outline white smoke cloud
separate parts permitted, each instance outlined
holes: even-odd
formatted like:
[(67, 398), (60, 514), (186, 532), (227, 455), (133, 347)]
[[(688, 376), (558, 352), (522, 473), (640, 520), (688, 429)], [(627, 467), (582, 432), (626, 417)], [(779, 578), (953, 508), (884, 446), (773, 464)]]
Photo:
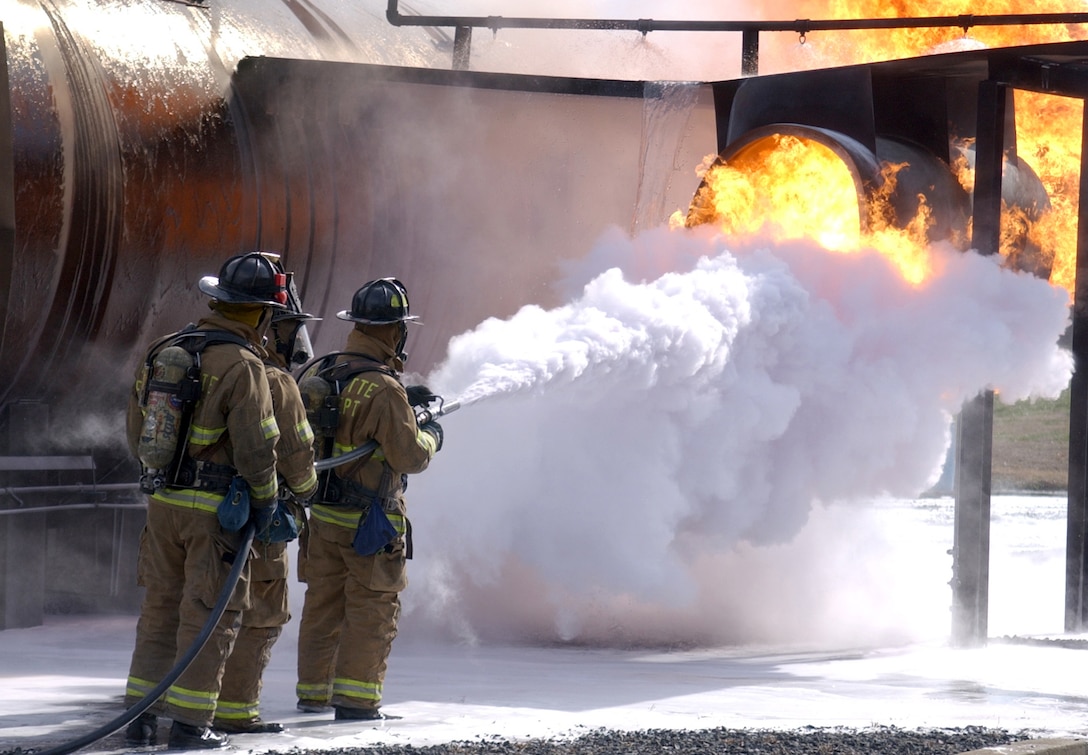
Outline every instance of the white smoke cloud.
[[(948, 448), (950, 420), (966, 400), (991, 387), (1007, 400), (1056, 395), (1068, 385), (1072, 361), (1056, 342), (1068, 323), (1068, 295), (1038, 278), (1004, 269), (992, 258), (935, 248), (938, 271), (920, 287), (910, 286), (879, 254), (833, 255), (808, 242), (735, 248), (706, 229), (678, 232), (659, 229), (633, 239), (609, 233), (571, 276), (587, 283), (561, 308), (526, 307), (507, 320), (489, 320), (449, 342), (448, 359), (425, 380), (432, 389), (466, 406), (443, 420), (447, 444), (426, 473), (412, 478), (408, 495), (417, 549), (406, 606), (422, 619), (467, 638), (509, 637), (628, 642), (713, 642), (811, 637), (824, 612), (835, 607), (838, 637), (858, 632), (826, 583), (888, 601), (866, 569), (870, 557), (886, 567), (890, 551), (873, 550), (866, 509), (879, 496), (915, 497), (935, 481)], [(837, 548), (858, 553), (850, 583), (841, 581), (851, 569), (833, 568)], [(898, 613), (860, 612), (879, 630), (893, 628)], [(808, 616), (803, 625), (777, 621), (778, 614)]]

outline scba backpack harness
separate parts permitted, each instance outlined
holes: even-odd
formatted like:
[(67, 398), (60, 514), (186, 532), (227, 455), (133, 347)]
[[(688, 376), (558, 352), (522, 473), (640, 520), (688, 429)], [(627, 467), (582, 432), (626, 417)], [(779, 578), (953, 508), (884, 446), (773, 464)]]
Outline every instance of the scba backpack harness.
[[(396, 371), (373, 357), (353, 352), (333, 352), (311, 362), (302, 369), (298, 382), (300, 391), (315, 438), (315, 450), (319, 459), (327, 460), (332, 457), (334, 440), (340, 417), (340, 395), (344, 387), (357, 376), (366, 372), (379, 372), (400, 381)], [(322, 469), (319, 473), (318, 491), (310, 503), (359, 509), (364, 512), (353, 540), (354, 550), (361, 555), (372, 555), (382, 550), (390, 550), (398, 532), (387, 516), (387, 508), (396, 501), (389, 496), (393, 480), (393, 469), (382, 459), (382, 472), (378, 489), (372, 490), (337, 474), (333, 468)], [(412, 557), (411, 523), (405, 516), (406, 559)], [(368, 451), (349, 460), (356, 463), (364, 463), (372, 457), (376, 445)], [(407, 481), (402, 475), (401, 488)]]
[[(225, 330), (211, 329), (201, 330), (191, 323), (183, 330), (159, 340), (149, 349), (145, 364), (145, 379), (140, 404), (145, 414), (136, 454), (142, 466), (140, 484), (143, 493), (152, 494), (163, 488), (197, 489), (225, 495), (218, 512), (221, 525), (229, 531), (237, 531), (248, 521), (250, 512), (248, 487), (232, 466), (194, 460), (186, 452), (194, 408), (201, 396), (201, 354), (210, 345), (228, 343), (245, 348), (260, 359), (262, 355), (245, 338)], [(269, 542), (286, 541), (298, 536), (297, 525), (280, 500), (262, 518), (258, 537)]]

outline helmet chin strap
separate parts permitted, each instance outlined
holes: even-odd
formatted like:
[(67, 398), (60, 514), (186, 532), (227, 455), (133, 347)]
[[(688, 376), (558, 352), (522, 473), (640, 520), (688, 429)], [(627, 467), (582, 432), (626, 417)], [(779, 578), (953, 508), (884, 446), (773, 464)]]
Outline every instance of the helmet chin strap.
[(407, 355), (404, 350), (406, 345), (407, 335), (408, 331), (406, 322), (401, 321), (397, 323), (398, 327), (398, 340), (395, 352), (397, 357), (403, 361), (407, 361)]
[(267, 340), (267, 333), (271, 322), (273, 311), (271, 307), (266, 306), (262, 308), (259, 318), (254, 326), (263, 345)]

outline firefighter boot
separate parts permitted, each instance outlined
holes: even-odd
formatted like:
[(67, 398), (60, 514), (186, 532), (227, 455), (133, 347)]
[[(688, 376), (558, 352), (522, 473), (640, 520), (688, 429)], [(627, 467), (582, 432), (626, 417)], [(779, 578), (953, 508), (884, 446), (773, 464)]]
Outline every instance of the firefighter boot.
[(335, 711), (334, 720), (354, 720), (369, 721), (382, 720), (388, 717), (377, 708), (352, 708), (340, 706), (335, 706)]
[(197, 726), (183, 723), (179, 721), (174, 721), (170, 730), (169, 749), (187, 750), (204, 749), (215, 749), (225, 747), (229, 742), (228, 737), (224, 734), (217, 732), (206, 726)]
[(272, 733), (282, 733), (285, 729), (283, 724), (276, 722), (267, 722), (258, 717), (251, 720), (236, 720), (238, 721), (216, 719), (213, 724), (214, 729), (231, 734)]
[(143, 712), (126, 727), (125, 736), (125, 743), (129, 746), (143, 746), (155, 744), (157, 740), (157, 717), (154, 713)]

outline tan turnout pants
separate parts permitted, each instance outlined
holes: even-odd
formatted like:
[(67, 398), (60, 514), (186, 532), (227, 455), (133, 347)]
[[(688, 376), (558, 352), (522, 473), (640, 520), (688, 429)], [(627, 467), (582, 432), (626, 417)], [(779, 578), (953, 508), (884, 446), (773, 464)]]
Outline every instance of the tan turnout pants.
[(215, 715), (215, 722), (227, 721), (235, 724), (255, 721), (260, 717), (259, 704), (262, 687), (263, 674), (271, 658), (272, 648), (290, 617), (288, 594), (289, 560), (286, 543), (264, 543), (257, 541), (254, 545), (254, 553), (251, 557), (250, 596), (251, 607), (241, 613), (241, 623), (233, 650), (227, 660)]
[[(214, 513), (169, 504), (151, 499), (148, 505), (147, 523), (141, 535), (137, 573), (138, 584), (146, 588), (126, 687), (125, 704), (131, 707), (151, 692), (193, 645), (212, 612), (233, 565), (241, 536), (223, 532)], [(249, 605), (248, 563), (224, 613), (205, 645), (189, 667), (150, 710), (183, 723), (204, 727), (211, 723), (219, 695), (224, 664), (234, 644), (239, 613)]]
[(299, 632), (297, 697), (302, 700), (351, 708), (375, 708), (380, 705), (388, 658), (396, 633), (400, 608), (399, 593), (407, 584), (403, 538), (397, 538), (390, 553), (383, 551), (371, 556), (361, 556), (352, 549), (354, 530), (311, 518), (305, 553), (300, 555), (307, 585)]

